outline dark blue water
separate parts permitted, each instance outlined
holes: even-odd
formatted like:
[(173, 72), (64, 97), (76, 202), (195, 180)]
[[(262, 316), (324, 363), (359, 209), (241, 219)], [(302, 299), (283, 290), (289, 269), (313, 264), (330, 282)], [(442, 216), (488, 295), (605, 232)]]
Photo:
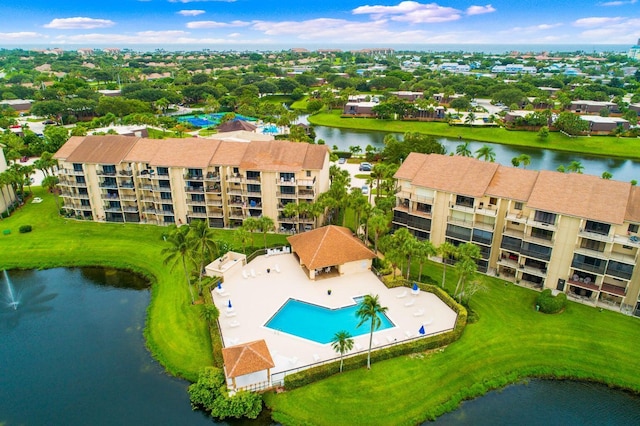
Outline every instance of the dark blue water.
[[(0, 301), (0, 424), (13, 425), (212, 425), (203, 413), (192, 411), (186, 391), (188, 383), (166, 375), (145, 348), (142, 333), (150, 295), (145, 282), (132, 274), (101, 269), (53, 269), (42, 271), (11, 271), (9, 275), (19, 302), (17, 311)], [(0, 274), (0, 293), (5, 294), (7, 284)]]
[(557, 425), (569, 426), (596, 425), (640, 425), (640, 397), (621, 391), (611, 389), (603, 385), (571, 381), (532, 380), (525, 384), (516, 384), (497, 391), (493, 391), (480, 398), (462, 403), (459, 409), (438, 418), (435, 425), (470, 425), (477, 426), (516, 425), (520, 426)]
[[(357, 304), (336, 309), (331, 309), (293, 299), (289, 299), (264, 326), (323, 344), (332, 342), (336, 333), (340, 331), (346, 331), (354, 337), (370, 333), (370, 320), (358, 327), (360, 320), (356, 315), (358, 308)], [(383, 330), (395, 326), (385, 314), (380, 314), (380, 327), (376, 330)]]
[[(470, 141), (470, 149), (472, 153), (485, 144), (492, 147), (496, 156), (496, 162), (504, 165), (511, 166), (511, 159), (525, 153), (531, 157), (531, 163), (526, 168), (533, 170), (555, 170), (561, 165), (567, 166), (574, 160), (581, 162), (584, 167), (584, 173), (600, 176), (606, 171), (613, 175), (613, 179), (628, 182), (632, 180), (640, 181), (640, 161), (617, 158), (613, 158), (575, 154), (544, 149), (526, 148), (484, 142)], [(363, 153), (368, 144), (379, 150), (385, 147), (383, 141), (388, 132), (364, 131), (315, 126), (317, 139), (323, 139), (328, 147), (332, 148), (336, 146), (339, 150), (348, 151), (350, 146), (360, 146)], [(445, 138), (437, 138), (445, 147), (448, 153), (455, 153), (456, 146), (460, 144), (461, 140)], [(402, 134), (394, 134), (401, 140)], [(514, 137), (517, 137), (517, 132), (514, 132)]]

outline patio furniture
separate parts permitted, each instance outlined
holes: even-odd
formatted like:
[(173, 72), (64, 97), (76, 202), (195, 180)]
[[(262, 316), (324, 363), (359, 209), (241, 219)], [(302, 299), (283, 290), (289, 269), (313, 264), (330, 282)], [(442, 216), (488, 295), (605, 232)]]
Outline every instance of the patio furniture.
[(226, 317), (232, 317), (236, 316), (236, 312), (232, 310), (228, 310), (225, 314)]
[(278, 264), (275, 264), (274, 269), (277, 273), (280, 273), (281, 272), (280, 268)]
[(240, 325), (239, 321), (238, 321), (234, 319), (234, 320), (229, 321), (228, 325), (233, 328), (240, 326)]
[(414, 312), (414, 316), (417, 317), (424, 315), (425, 312), (424, 309), (418, 309), (418, 310)]
[(250, 270), (250, 274), (252, 278), (256, 278), (256, 273), (254, 269), (253, 268)]
[(411, 300), (405, 303), (404, 306), (406, 307), (410, 307), (414, 305), (415, 303), (415, 299), (411, 299)]
[(318, 362), (320, 361), (320, 357), (319, 355), (314, 353), (313, 356), (314, 362)]
[(404, 291), (396, 296), (398, 298), (402, 298), (406, 297), (407, 293), (407, 292), (406, 288)]

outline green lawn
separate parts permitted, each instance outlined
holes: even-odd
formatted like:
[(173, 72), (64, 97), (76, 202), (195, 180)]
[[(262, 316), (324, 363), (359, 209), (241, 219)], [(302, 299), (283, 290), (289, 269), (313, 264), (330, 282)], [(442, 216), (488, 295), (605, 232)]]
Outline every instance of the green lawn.
[(631, 159), (640, 159), (640, 138), (621, 138), (605, 136), (579, 137), (569, 137), (557, 132), (552, 132), (546, 140), (542, 141), (538, 138), (536, 132), (514, 131), (494, 127), (488, 128), (457, 126), (450, 126), (446, 123), (436, 122), (398, 121), (360, 118), (341, 118), (341, 111), (335, 110), (329, 113), (322, 113), (309, 116), (309, 121), (313, 124), (333, 127), (390, 132), (417, 132), (456, 139), (457, 138), (498, 143), (507, 145), (546, 149), (612, 157), (619, 157)]
[[(200, 367), (212, 365), (211, 343), (207, 326), (199, 317), (199, 306), (191, 305), (183, 274), (178, 267), (173, 272), (164, 263), (160, 252), (165, 245), (161, 237), (166, 228), (152, 225), (101, 223), (63, 219), (57, 215), (53, 196), (40, 188), (34, 187), (34, 195), (45, 199), (41, 204), (27, 204), (9, 218), (0, 221), (0, 230), (10, 229), (11, 235), (0, 235), (0, 269), (23, 268), (47, 268), (65, 266), (109, 266), (138, 271), (148, 276), (152, 283), (152, 299), (147, 314), (145, 333), (147, 344), (153, 354), (170, 373), (195, 381)], [(18, 227), (28, 223), (34, 228), (31, 233), (19, 234)], [(231, 231), (218, 231), (219, 238), (231, 241), (232, 235)], [(282, 243), (283, 237), (269, 234), (269, 243)], [(260, 244), (262, 237), (256, 235), (256, 244)]]
[[(560, 315), (547, 315), (535, 312), (534, 304), (537, 293), (496, 279), (482, 276), (490, 288), (488, 292), (476, 295), (470, 306), (480, 317), (478, 322), (468, 325), (461, 339), (440, 352), (407, 356), (373, 364), (370, 372), (365, 369), (341, 374), (308, 386), (280, 394), (268, 393), (265, 399), (273, 410), (274, 419), (285, 424), (321, 424), (412, 425), (454, 409), (461, 400), (473, 397), (528, 376), (578, 378), (603, 382), (640, 392), (640, 377), (637, 373), (637, 344), (640, 337), (640, 324), (638, 319), (573, 303)], [(441, 265), (431, 263), (427, 271), (430, 279), (441, 282)], [(450, 267), (447, 271), (449, 288), (454, 285), (455, 277)]]

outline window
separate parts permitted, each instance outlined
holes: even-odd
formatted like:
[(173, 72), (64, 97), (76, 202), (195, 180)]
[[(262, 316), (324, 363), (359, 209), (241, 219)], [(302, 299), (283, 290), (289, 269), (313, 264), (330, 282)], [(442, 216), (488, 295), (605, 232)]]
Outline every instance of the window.
[(81, 199), (80, 202), (81, 200), (81, 205), (84, 206), (90, 206), (90, 201), (87, 199)]
[(160, 194), (160, 198), (164, 200), (171, 200), (172, 198), (172, 196), (170, 192), (161, 192)]
[(609, 224), (587, 220), (585, 226), (585, 231), (602, 235), (607, 235), (609, 234), (610, 226)]
[(247, 192), (254, 193), (260, 193), (261, 191), (261, 187), (260, 185), (252, 184), (248, 184), (247, 187)]
[(522, 210), (523, 208), (523, 203), (521, 202), (515, 202), (514, 207), (515, 210)]
[(173, 212), (173, 208), (172, 204), (162, 204), (162, 211), (167, 212)]
[(81, 172), (83, 171), (83, 167), (82, 164), (78, 163), (74, 163), (73, 166), (73, 170), (77, 172)]
[(628, 228), (628, 232), (631, 233), (638, 233), (639, 229), (640, 226), (637, 224), (629, 224)]
[(159, 187), (164, 188), (170, 188), (170, 181), (168, 180), (160, 180), (158, 183)]
[(194, 206), (193, 208), (193, 212), (196, 213), (206, 213), (206, 207), (204, 206)]
[(581, 248), (583, 248), (591, 250), (600, 252), (604, 252), (605, 248), (605, 243), (599, 241), (587, 239), (583, 239), (581, 243)]
[(555, 224), (556, 216), (556, 214), (537, 210), (535, 214), (534, 220), (538, 222), (539, 222), (552, 225)]
[(549, 241), (553, 241), (553, 231), (544, 229), (536, 228), (535, 227), (531, 229), (531, 236), (537, 238)]
[(164, 216), (164, 222), (167, 223), (175, 223), (175, 219), (174, 216)]
[(497, 198), (493, 197), (490, 197), (489, 204), (492, 205), (497, 205)]
[(474, 204), (474, 198), (464, 196), (460, 195), (456, 195), (456, 205), (468, 207), (472, 208)]
[(76, 176), (76, 183), (80, 183), (81, 184), (86, 183), (85, 178), (84, 176)]
[(205, 198), (204, 194), (191, 194), (191, 200), (194, 201), (204, 201), (205, 199)]
[(234, 167), (233, 169), (233, 173), (235, 174), (239, 174), (239, 169), (238, 167)]
[(115, 165), (103, 165), (103, 172), (106, 174), (110, 174), (115, 175), (116, 172)]
[(162, 176), (166, 176), (169, 174), (169, 170), (168, 167), (157, 167), (157, 174)]
[(311, 177), (311, 171), (307, 170), (306, 173), (306, 177)]

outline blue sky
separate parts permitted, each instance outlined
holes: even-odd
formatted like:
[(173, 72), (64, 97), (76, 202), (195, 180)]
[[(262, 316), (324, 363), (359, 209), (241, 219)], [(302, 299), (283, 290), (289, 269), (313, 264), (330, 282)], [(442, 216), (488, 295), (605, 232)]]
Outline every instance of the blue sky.
[(113, 0), (108, 2), (97, 0), (69, 1), (31, 0), (25, 2), (0, 0), (0, 45), (65, 47), (71, 45), (123, 47), (144, 44), (168, 47), (187, 44), (197, 48), (232, 49), (236, 46), (253, 46), (257, 49), (282, 44), (289, 47), (332, 46), (393, 47), (397, 45), (470, 44), (570, 44), (584, 45), (607, 44), (635, 44), (640, 36), (640, 0), (530, 0), (526, 1), (510, 0), (477, 1), (437, 0), (431, 1), (333, 0), (310, 1), (302, 0)]

